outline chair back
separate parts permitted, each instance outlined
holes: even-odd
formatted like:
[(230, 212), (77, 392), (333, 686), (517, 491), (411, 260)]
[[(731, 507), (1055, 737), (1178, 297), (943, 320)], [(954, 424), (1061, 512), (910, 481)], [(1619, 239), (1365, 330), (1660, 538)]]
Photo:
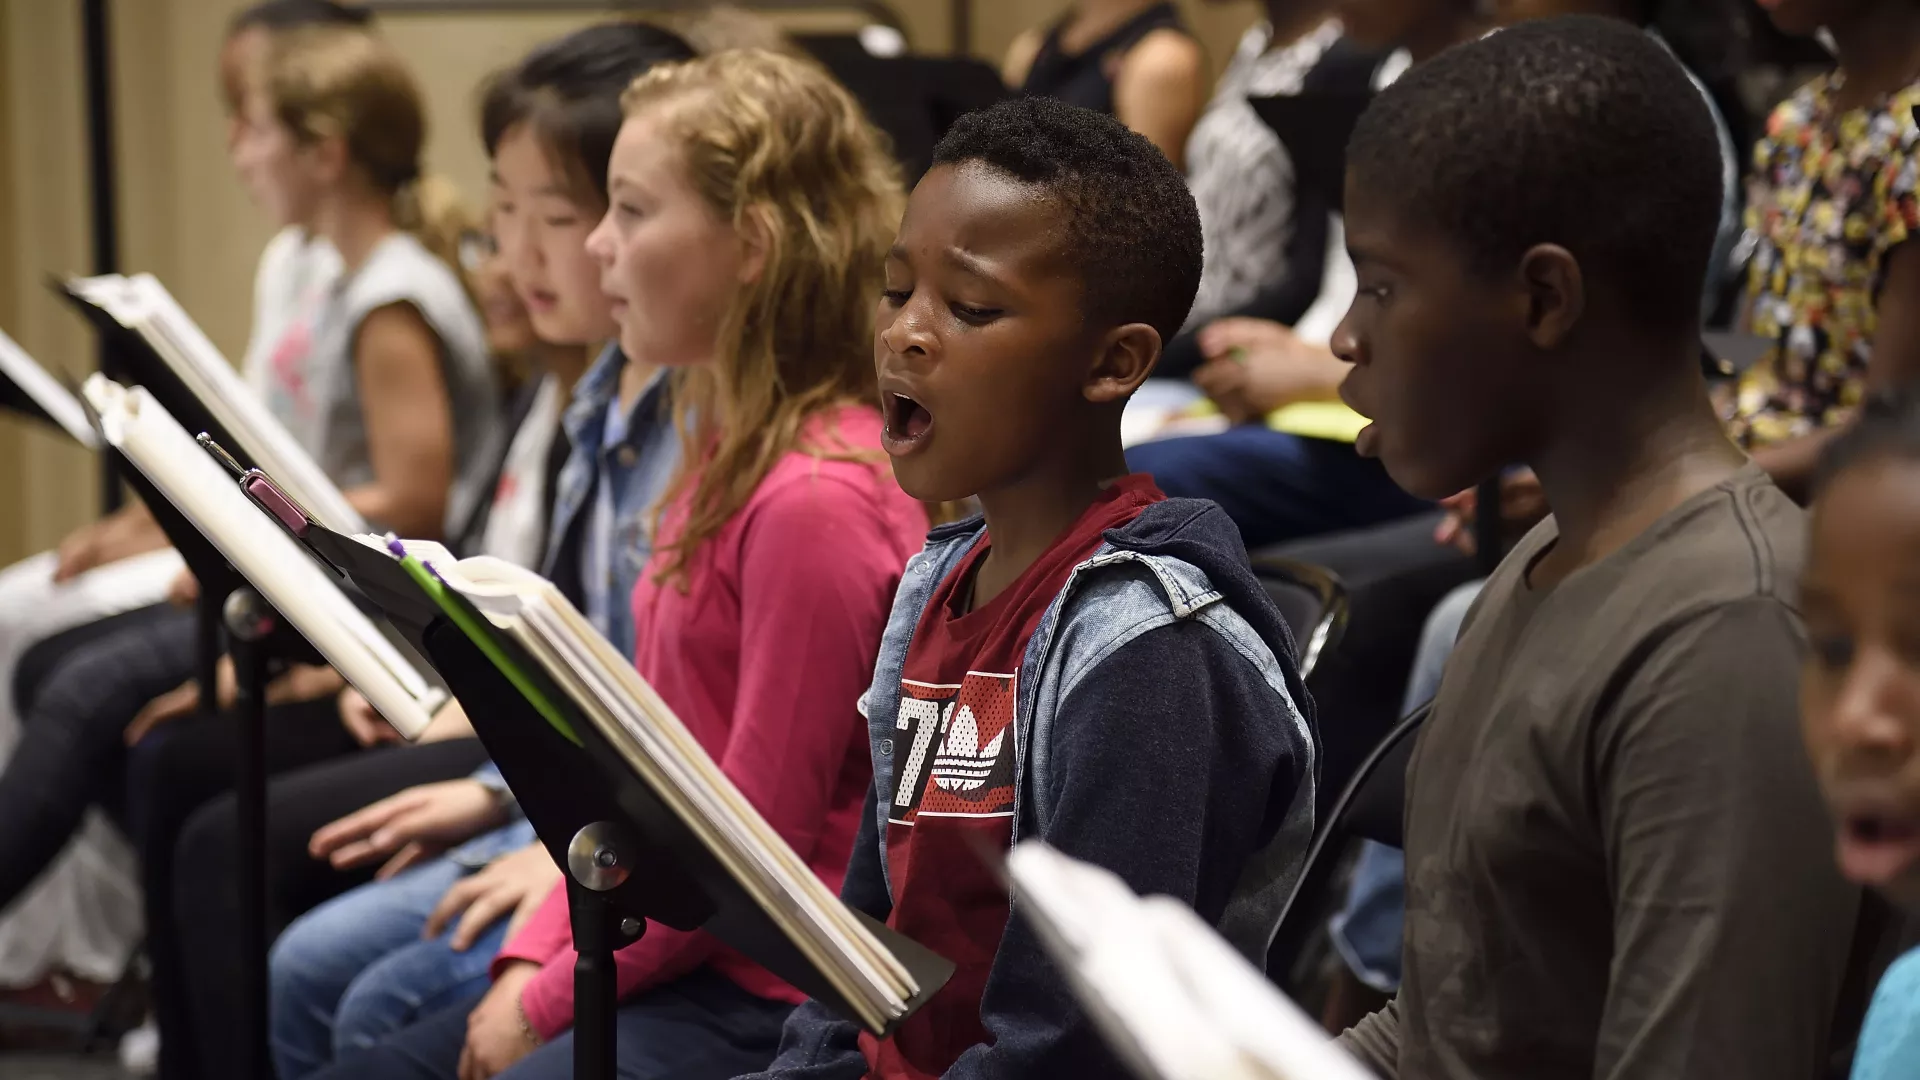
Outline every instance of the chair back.
[(1303, 680), (1309, 679), (1323, 656), (1338, 644), (1347, 622), (1348, 604), (1346, 591), (1336, 576), (1323, 568), (1283, 556), (1261, 555), (1250, 558), (1250, 565), (1287, 623), (1299, 652), (1297, 659), (1299, 674)]
[(1269, 947), (1266, 969), (1270, 978), (1284, 983), (1316, 934), (1320, 933), (1333, 906), (1328, 894), (1340, 861), (1352, 839), (1369, 839), (1398, 848), (1402, 841), (1406, 769), (1417, 733), (1429, 714), (1430, 703), (1400, 721), (1372, 751), (1336, 800), (1310, 846), (1294, 892), (1283, 909), (1276, 933)]

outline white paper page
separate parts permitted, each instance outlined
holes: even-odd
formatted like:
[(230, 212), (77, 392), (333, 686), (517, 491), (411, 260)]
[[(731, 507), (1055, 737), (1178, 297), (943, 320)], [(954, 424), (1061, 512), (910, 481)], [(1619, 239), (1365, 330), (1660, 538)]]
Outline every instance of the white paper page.
[[(96, 373), (86, 383), (83, 391), (101, 418), (107, 441), (125, 454), (177, 509), (195, 524), (274, 609), (290, 620), (308, 641), (404, 735), (413, 739), (428, 725), (430, 708), (416, 694), (438, 697), (297, 542), (241, 491), (236, 483), (143, 388), (126, 389)], [(411, 675), (412, 691), (397, 672)]]
[(109, 275), (68, 281), (69, 286), (145, 339), (222, 426), (242, 445), (235, 448), (253, 460), (322, 524), (334, 531), (348, 534), (365, 531), (366, 523), (327, 475), (276, 418), (158, 280), (148, 273), (131, 276)]
[(73, 438), (89, 449), (98, 449), (100, 445), (99, 435), (92, 427), (80, 402), (9, 336), (0, 329), (0, 371), (25, 393)]
[[(868, 1000), (883, 1011), (882, 1021), (900, 1014), (914, 982), (892, 953), (879, 945), (717, 767), (694, 738), (626, 662), (613, 663), (580, 644), (605, 640), (569, 631), (544, 603), (528, 607), (527, 624), (559, 649), (567, 668), (641, 751), (635, 764), (664, 772), (680, 805), (676, 810), (690, 826), (717, 843), (711, 845), (762, 904), (786, 911), (803, 939), (794, 942), (852, 1000)], [(641, 688), (653, 705), (640, 708)]]
[(1113, 1047), (1147, 1074), (1169, 1080), (1372, 1080), (1371, 1075), (1186, 906), (1163, 896), (1141, 900), (1112, 872), (1074, 860), (1037, 841), (1019, 844), (1008, 861), (1019, 905)]
[(448, 566), (438, 561), (445, 549), (406, 541), (407, 552), (434, 564), (443, 581), (466, 597), (492, 623), (513, 635), (597, 724), (627, 736), (616, 740), (630, 763), (763, 906), (786, 913), (796, 945), (851, 1000), (873, 1010), (876, 1026), (900, 1015), (915, 986), (905, 967), (858, 922), (741, 794), (655, 692), (550, 582), (523, 568), (482, 556)]

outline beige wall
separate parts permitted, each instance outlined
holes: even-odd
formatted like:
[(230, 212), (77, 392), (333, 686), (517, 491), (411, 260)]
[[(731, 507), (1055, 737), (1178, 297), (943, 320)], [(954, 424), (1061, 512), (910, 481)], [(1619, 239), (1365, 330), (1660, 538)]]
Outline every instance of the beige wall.
[[(80, 35), (79, 4), (38, 0), (0, 0), (0, 326), (52, 369), (80, 376), (92, 365), (91, 338), (54, 301), (41, 284), (47, 273), (85, 267), (88, 249), (83, 98), (79, 76)], [(0, 557), (10, 558), (56, 539), (62, 525), (79, 521), (96, 502), (92, 458), (59, 436), (11, 419), (0, 419)]]
[[(122, 268), (157, 273), (229, 357), (237, 358), (246, 341), (254, 261), (271, 230), (249, 205), (223, 158), (224, 123), (215, 91), (214, 65), (223, 25), (246, 0), (112, 0)], [(92, 366), (92, 338), (43, 286), (45, 275), (87, 271), (89, 235), (78, 0), (0, 0), (0, 325), (42, 362), (79, 378)], [(511, 61), (532, 44), (592, 20), (580, 15), (395, 15), (384, 18), (385, 32), (414, 65), (428, 99), (432, 124), (428, 166), (450, 176), (475, 200), (484, 194), (485, 162), (474, 129), (474, 91), (480, 76)], [(98, 505), (92, 459), (55, 436), (0, 415), (0, 565), (54, 542)], [(1067, 0), (974, 0), (973, 49), (995, 61), (1016, 33), (1055, 15)], [(1253, 3), (1183, 2), (1217, 70), (1256, 11)], [(950, 46), (948, 0), (893, 0), (918, 51), (943, 52)]]

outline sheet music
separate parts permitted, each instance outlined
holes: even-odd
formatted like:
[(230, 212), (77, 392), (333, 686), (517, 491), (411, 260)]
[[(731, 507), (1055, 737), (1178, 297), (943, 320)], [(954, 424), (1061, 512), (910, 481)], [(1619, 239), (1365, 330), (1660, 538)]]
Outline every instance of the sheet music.
[(99, 449), (100, 436), (92, 427), (80, 402), (7, 334), (0, 329), (0, 371), (16, 385), (73, 438), (89, 449)]
[(406, 541), (404, 548), (430, 566), (450, 588), (466, 597), (490, 623), (519, 642), (665, 804), (700, 840), (764, 911), (770, 912), (793, 944), (877, 1030), (903, 1015), (917, 988), (906, 967), (861, 924), (744, 797), (657, 693), (550, 582), (525, 569), (483, 556), (455, 562), (441, 545)]
[(368, 525), (322, 469), (271, 412), (153, 274), (109, 275), (69, 280), (71, 291), (101, 308), (123, 326), (141, 336), (246, 454), (319, 521), (331, 530), (345, 534), (364, 532)]
[(1022, 842), (1007, 864), (1015, 886), (1016, 910), (1031, 921), (1111, 1047), (1142, 1076), (1160, 1080), (1372, 1080), (1372, 1074), (1345, 1052), (1312, 1020), (1185, 905), (1165, 897), (1139, 898), (1112, 872), (1069, 858), (1039, 841)]
[(446, 695), (426, 682), (296, 540), (240, 490), (236, 482), (142, 387), (125, 388), (96, 373), (82, 389), (100, 419), (106, 441), (125, 455), (188, 520), (205, 535), (276, 611), (282, 615), (407, 738), (421, 733)]

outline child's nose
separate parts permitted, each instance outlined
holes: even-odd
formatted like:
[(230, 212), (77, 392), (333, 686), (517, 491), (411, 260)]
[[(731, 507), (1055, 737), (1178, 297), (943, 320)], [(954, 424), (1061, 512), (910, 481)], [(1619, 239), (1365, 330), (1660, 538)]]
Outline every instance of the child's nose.
[(1832, 712), (1832, 728), (1846, 754), (1855, 758), (1885, 762), (1903, 762), (1912, 757), (1915, 748), (1911, 726), (1919, 717), (1914, 717), (1910, 679), (1903, 678), (1898, 661), (1887, 655), (1863, 651), (1850, 669)]
[(882, 343), (896, 355), (918, 354), (931, 356), (937, 352), (937, 339), (930, 329), (931, 320), (926, 315), (923, 307), (910, 298), (897, 312), (881, 333)]

